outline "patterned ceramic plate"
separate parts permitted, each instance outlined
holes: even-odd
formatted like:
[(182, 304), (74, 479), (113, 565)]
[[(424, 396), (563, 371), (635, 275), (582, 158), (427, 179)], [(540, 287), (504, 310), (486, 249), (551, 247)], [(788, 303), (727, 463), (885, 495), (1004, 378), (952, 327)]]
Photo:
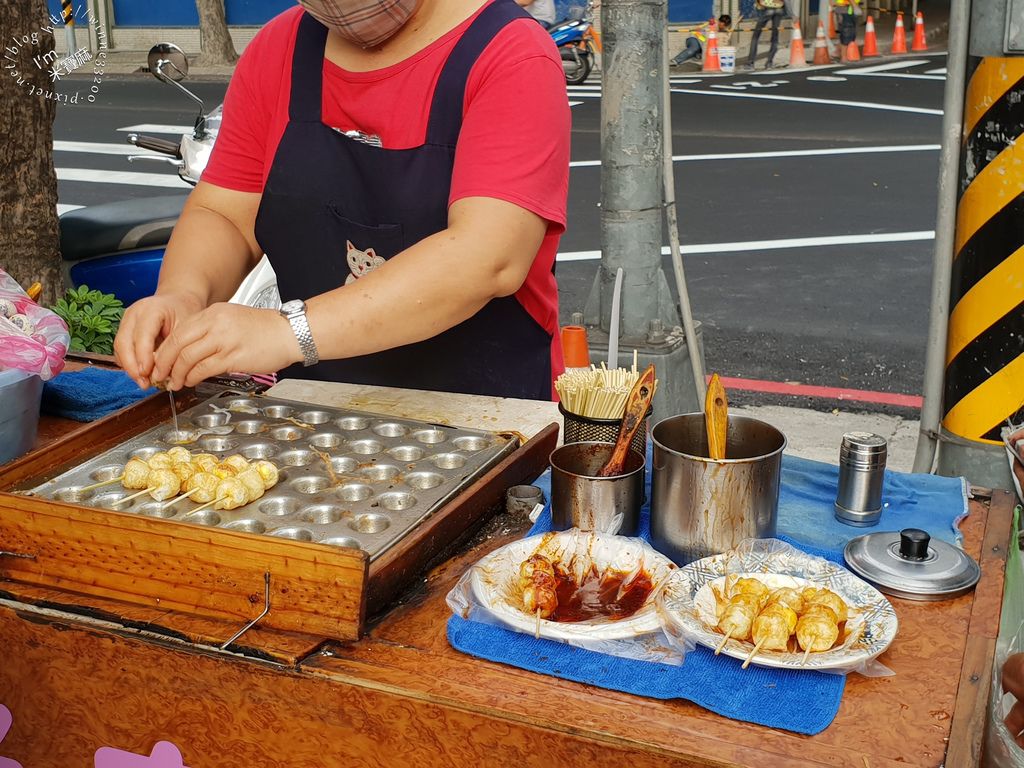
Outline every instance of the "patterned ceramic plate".
[[(620, 640), (657, 632), (662, 626), (655, 603), (655, 594), (676, 566), (642, 540), (606, 534), (581, 532), (573, 529), (565, 532), (543, 534), (516, 541), (491, 553), (474, 565), (471, 574), (471, 586), (474, 600), (502, 623), (520, 631), (552, 639), (571, 641)], [(654, 588), (639, 609), (629, 617), (618, 619), (603, 617), (577, 622), (539, 620), (524, 609), (518, 582), (521, 564), (533, 554), (542, 554), (578, 573), (594, 567), (599, 574), (610, 570), (624, 574), (636, 574), (643, 570), (649, 577)], [(631, 582), (628, 576), (623, 583)]]
[[(791, 652), (760, 651), (751, 662), (769, 667), (803, 669), (853, 669), (884, 652), (896, 637), (898, 622), (893, 607), (880, 592), (839, 565), (804, 553), (779, 541), (760, 541), (749, 547), (699, 560), (672, 573), (659, 599), (659, 609), (668, 629), (674, 634), (690, 638), (700, 644), (713, 649), (720, 645), (724, 636), (715, 626), (717, 622), (715, 590), (723, 594), (727, 574), (758, 578), (772, 589), (785, 586), (800, 588), (807, 586), (826, 587), (841, 596), (849, 607), (850, 617), (841, 630), (840, 639), (831, 650), (811, 653), (804, 665), (804, 653), (795, 648)], [(723, 654), (745, 660), (755, 646), (752, 642), (729, 639), (722, 650)]]

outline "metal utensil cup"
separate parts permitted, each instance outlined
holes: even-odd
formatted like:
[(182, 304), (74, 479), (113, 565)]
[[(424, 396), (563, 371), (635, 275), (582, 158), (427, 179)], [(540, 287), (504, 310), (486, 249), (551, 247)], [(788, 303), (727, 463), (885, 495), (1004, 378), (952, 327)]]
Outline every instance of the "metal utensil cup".
[(606, 478), (595, 476), (611, 456), (614, 445), (602, 442), (565, 443), (550, 455), (552, 523), (556, 530), (578, 527), (583, 530), (626, 535), (636, 535), (639, 524), (639, 513), (643, 498), (645, 460), (641, 454), (630, 449), (623, 474)]
[(667, 417), (652, 429), (653, 453), (651, 526), (651, 544), (681, 565), (731, 549), (747, 538), (769, 538), (776, 536), (777, 514), (782, 454), (787, 439), (777, 428), (754, 418), (729, 414), (726, 458), (718, 461), (708, 458), (708, 443), (703, 412)]
[(887, 442), (882, 436), (864, 432), (851, 432), (843, 435), (840, 449), (837, 497), (834, 506), (836, 519), (845, 524), (856, 526), (869, 526), (877, 524), (881, 516), (884, 473), (887, 457)]

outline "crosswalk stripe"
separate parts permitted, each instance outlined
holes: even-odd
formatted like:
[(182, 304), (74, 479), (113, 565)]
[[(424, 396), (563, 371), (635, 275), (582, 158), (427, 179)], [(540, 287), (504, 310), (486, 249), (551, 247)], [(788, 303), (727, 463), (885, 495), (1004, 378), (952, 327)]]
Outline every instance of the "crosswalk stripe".
[(57, 214), (61, 215), (67, 212), (79, 209), (85, 207), (80, 205), (68, 204), (62, 204), (58, 203), (56, 207), (57, 209)]
[(190, 186), (175, 174), (167, 174), (73, 168), (63, 168), (57, 167), (56, 172), (57, 180), (62, 181), (93, 182), (139, 186), (168, 187), (178, 188)]
[(127, 126), (116, 129), (121, 132), (153, 133), (176, 134), (191, 134), (194, 129), (193, 125), (144, 124), (143, 124), (136, 124), (138, 125)]
[(55, 152), (67, 152), (124, 156), (145, 153), (147, 151), (126, 143), (113, 143), (55, 140), (52, 145)]

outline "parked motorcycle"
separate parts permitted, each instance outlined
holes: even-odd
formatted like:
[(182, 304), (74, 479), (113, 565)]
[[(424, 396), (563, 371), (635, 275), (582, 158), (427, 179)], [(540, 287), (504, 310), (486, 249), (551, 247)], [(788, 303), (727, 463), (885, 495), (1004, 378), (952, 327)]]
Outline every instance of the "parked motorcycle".
[[(187, 193), (171, 194), (90, 206), (70, 211), (60, 216), (60, 239), (66, 282), (75, 287), (82, 285), (116, 295), (126, 306), (155, 292), (162, 258), (172, 230), (182, 210)], [(150, 153), (128, 156), (129, 162), (154, 161), (172, 164), (182, 179), (194, 187), (209, 159), (220, 125), (222, 111), (220, 105), (207, 114), (201, 99), (180, 83), (188, 74), (188, 64), (184, 52), (174, 44), (160, 42), (150, 50), (147, 61), (150, 71), (158, 80), (175, 87), (199, 105), (193, 131), (182, 136), (179, 142), (133, 133), (128, 134), (127, 142)], [(265, 257), (238, 289), (232, 301), (258, 307), (275, 307), (280, 305), (275, 276)]]
[(559, 50), (567, 84), (579, 85), (585, 82), (593, 67), (596, 52), (600, 50), (600, 42), (588, 17), (589, 8), (578, 18), (572, 18), (559, 23), (550, 28), (549, 32)]

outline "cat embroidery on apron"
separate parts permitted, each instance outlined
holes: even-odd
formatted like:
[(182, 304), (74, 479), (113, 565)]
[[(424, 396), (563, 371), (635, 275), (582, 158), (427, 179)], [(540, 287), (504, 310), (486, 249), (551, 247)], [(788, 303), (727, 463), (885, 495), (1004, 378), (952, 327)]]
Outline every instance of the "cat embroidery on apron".
[(346, 258), (351, 274), (346, 277), (345, 284), (349, 285), (385, 263), (385, 259), (377, 255), (372, 247), (365, 250), (361, 250), (355, 247), (351, 241), (346, 240)]

